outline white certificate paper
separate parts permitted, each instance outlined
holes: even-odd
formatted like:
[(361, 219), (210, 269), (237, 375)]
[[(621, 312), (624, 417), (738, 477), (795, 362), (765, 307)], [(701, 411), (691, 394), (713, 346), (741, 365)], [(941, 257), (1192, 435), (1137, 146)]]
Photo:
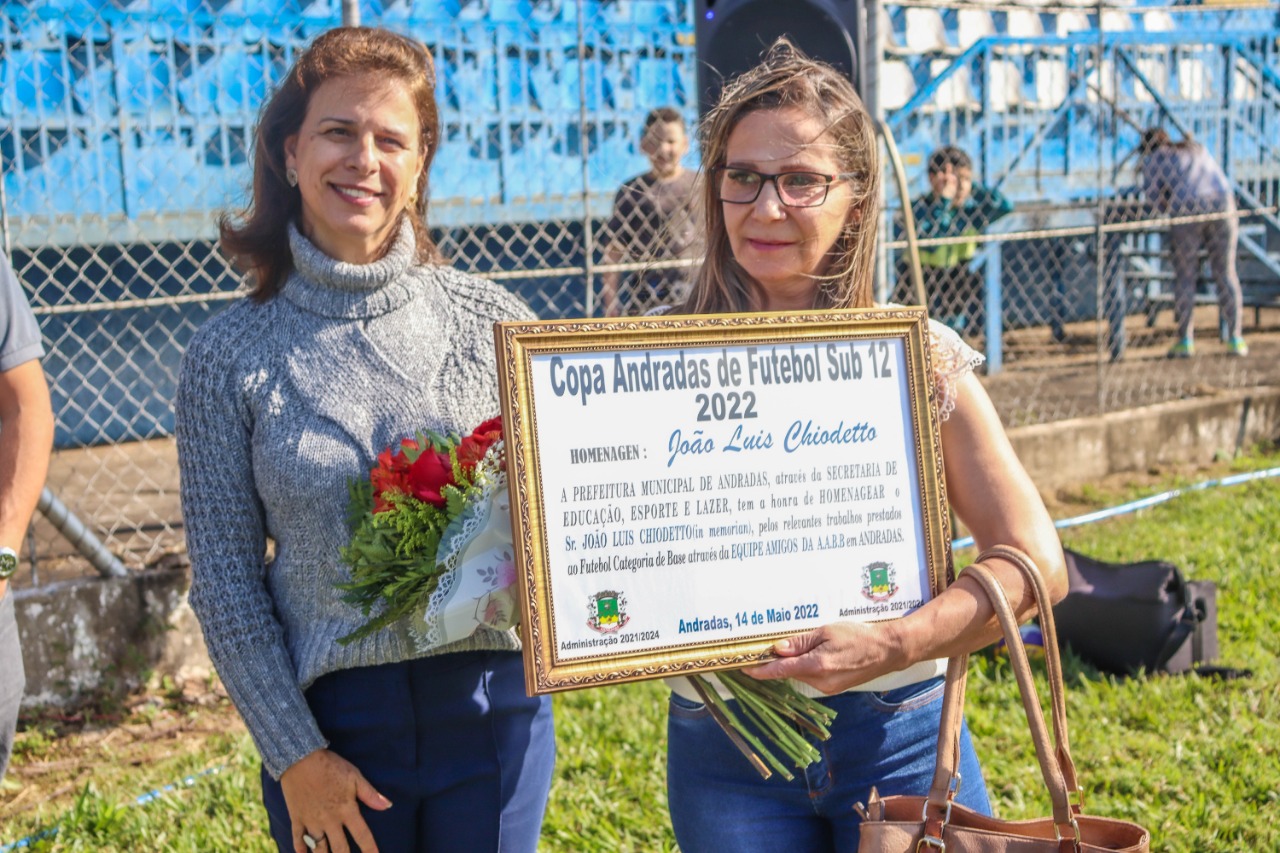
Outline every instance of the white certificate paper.
[(855, 318), (843, 312), (824, 329), (786, 325), (710, 337), (696, 326), (681, 339), (671, 340), (672, 329), (636, 329), (636, 341), (619, 334), (614, 344), (525, 348), (521, 358), (523, 410), (513, 482), (522, 483), (537, 512), (516, 515), (515, 528), (525, 528), (526, 622), (537, 620), (535, 669), (569, 675), (568, 683), (547, 677), (531, 685), (546, 690), (593, 683), (593, 677), (626, 679), (741, 663), (734, 650), (757, 657), (775, 638), (840, 620), (863, 621), (899, 617), (919, 607), (940, 589), (938, 531), (945, 526), (934, 419), (929, 406), (922, 314), (886, 323), (883, 312)]

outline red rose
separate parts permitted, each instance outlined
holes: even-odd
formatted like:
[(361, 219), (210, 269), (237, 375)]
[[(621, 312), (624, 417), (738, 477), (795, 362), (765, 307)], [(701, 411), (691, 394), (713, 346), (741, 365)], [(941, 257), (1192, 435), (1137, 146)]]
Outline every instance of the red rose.
[(411, 494), (408, 472), (396, 472), (379, 467), (372, 470), (370, 479), (373, 492), (374, 506), (373, 511), (375, 514), (393, 508), (388, 499), (392, 494)]
[(411, 439), (407, 439), (401, 442), (401, 449), (393, 452), (392, 448), (386, 448), (379, 454), (376, 467), (370, 471), (370, 479), (374, 500), (374, 514), (379, 513), (393, 508), (388, 499), (391, 494), (411, 494), (409, 475), (410, 465), (404, 451), (417, 449), (417, 442)]
[(473, 430), (472, 436), (493, 436), (490, 444), (502, 438), (502, 422), (501, 415), (490, 419), (482, 423)]
[(502, 439), (502, 424), (501, 417), (495, 417), (484, 422), (475, 428), (471, 435), (461, 439), (458, 449), (458, 460), (460, 465), (466, 472), (470, 473), (493, 445)]
[(443, 508), (446, 504), (446, 500), (441, 492), (442, 488), (453, 483), (453, 472), (449, 454), (427, 449), (409, 468), (408, 475), (411, 494), (420, 500)]
[(484, 456), (494, 442), (489, 440), (472, 435), (461, 439), (457, 452), (459, 464), (462, 469), (470, 473)]
[(390, 447), (383, 450), (379, 455), (378, 459), (380, 466), (401, 473), (408, 472), (410, 463), (405, 451), (416, 451), (418, 447), (417, 441), (413, 439), (402, 439), (399, 449), (394, 450)]

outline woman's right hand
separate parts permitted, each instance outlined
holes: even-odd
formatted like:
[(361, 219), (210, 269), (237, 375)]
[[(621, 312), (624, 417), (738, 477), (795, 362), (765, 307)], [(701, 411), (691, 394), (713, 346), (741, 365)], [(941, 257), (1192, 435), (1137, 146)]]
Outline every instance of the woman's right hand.
[(335, 853), (351, 853), (347, 838), (348, 832), (362, 853), (377, 853), (377, 845), (360, 811), (359, 803), (380, 811), (390, 808), (392, 804), (367, 781), (355, 766), (330, 750), (322, 749), (311, 753), (288, 768), (279, 778), (290, 818), (295, 853), (311, 853), (303, 838), (304, 833), (314, 839), (327, 841), (316, 846), (315, 850)]

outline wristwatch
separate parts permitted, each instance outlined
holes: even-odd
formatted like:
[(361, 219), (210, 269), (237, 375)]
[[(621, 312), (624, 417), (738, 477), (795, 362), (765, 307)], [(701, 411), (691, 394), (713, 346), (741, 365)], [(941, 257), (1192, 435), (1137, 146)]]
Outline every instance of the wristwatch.
[(17, 571), (18, 565), (18, 556), (14, 549), (7, 547), (0, 547), (0, 581), (6, 580), (12, 576)]

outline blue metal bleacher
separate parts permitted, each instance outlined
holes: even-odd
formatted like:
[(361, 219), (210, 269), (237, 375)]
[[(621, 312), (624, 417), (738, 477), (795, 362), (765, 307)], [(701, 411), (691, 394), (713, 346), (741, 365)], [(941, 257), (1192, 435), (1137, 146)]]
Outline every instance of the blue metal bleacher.
[[(8, 142), (4, 169), (10, 216), (20, 225), (53, 212), (82, 212), (163, 229), (167, 217), (179, 217), (189, 231), (192, 216), (241, 200), (248, 178), (247, 139), (261, 104), (300, 46), (338, 21), (337, 0), (171, 0), (120, 4), (110, 0), (50, 0), (46, 3), (0, 3), (0, 133)], [(545, 216), (580, 215), (581, 202), (569, 188), (581, 182), (583, 151), (601, 204), (636, 166), (633, 131), (646, 110), (662, 102), (692, 110), (693, 48), (677, 48), (677, 35), (691, 43), (686, 0), (588, 0), (580, 23), (576, 0), (389, 0), (363, 4), (366, 19), (411, 33), (429, 45), (436, 59), (445, 144), (436, 159), (432, 193), (444, 225)], [(580, 77), (591, 117), (584, 134), (579, 105)], [(49, 134), (77, 130), (74, 145)], [(51, 188), (59, 188), (66, 205), (48, 199)]]
[[(1100, 60), (1097, 16), (1084, 9), (989, 9), (975, 4), (954, 9), (887, 7), (891, 33), (884, 79), (893, 81), (890, 120), (907, 155), (921, 156), (942, 140), (981, 151), (983, 174), (997, 176), (1011, 192), (1068, 199), (1090, 190), (1098, 130), (1115, 130), (1100, 105), (1111, 101), (1142, 121), (1172, 109), (1206, 131), (1229, 108), (1258, 101), (1277, 65), (1275, 41), (1256, 36), (1276, 30), (1275, 11), (1203, 14), (1216, 25), (1198, 30), (1195, 12), (1171, 16), (1137, 6), (1105, 10)], [(634, 135), (644, 112), (661, 103), (692, 110), (696, 66), (688, 0), (587, 0), (580, 22), (577, 0), (386, 0), (364, 4), (370, 23), (386, 22), (430, 43), (438, 62), (442, 117), (462, 144), (439, 152), (434, 189), (452, 224), (526, 215), (516, 200), (555, 196), (585, 150), (592, 189), (602, 197), (640, 165)], [(122, 121), (145, 128), (137, 157), (162, 156), (196, 169), (201, 209), (219, 207), (229, 187), (245, 186), (248, 166), (243, 153), (209, 141), (247, 134), (262, 102), (296, 50), (338, 18), (338, 0), (172, 0), (119, 4), (110, 0), (0, 3), (5, 25), (0, 60), (0, 115), (12, 141), (60, 128), (78, 127), (86, 163), (109, 161), (101, 152)], [(6, 165), (11, 215), (21, 218), (46, 213), (18, 184), (39, 172), (72, 167), (46, 145), (12, 144), (29, 165)], [(134, 207), (163, 193), (163, 179), (145, 191), (96, 191), (101, 199), (131, 199), (116, 212), (126, 218), (146, 211)], [(1229, 140), (1238, 159), (1246, 159), (1260, 132), (1238, 132)], [(186, 177), (174, 184), (176, 200), (151, 211), (161, 215), (190, 200)], [(585, 92), (588, 127), (580, 127), (579, 79)], [(123, 180), (128, 168), (100, 174), (102, 180)], [(555, 176), (555, 185), (538, 188), (539, 175)], [(466, 200), (488, 199), (484, 208)]]

